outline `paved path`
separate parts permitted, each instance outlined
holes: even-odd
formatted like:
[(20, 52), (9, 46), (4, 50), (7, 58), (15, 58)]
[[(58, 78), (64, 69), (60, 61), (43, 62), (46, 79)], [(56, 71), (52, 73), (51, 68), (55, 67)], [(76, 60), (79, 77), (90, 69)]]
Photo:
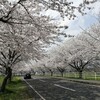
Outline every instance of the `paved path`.
[(26, 82), (33, 91), (35, 91), (35, 92), (38, 96), (35, 97), (35, 100), (100, 100), (100, 86), (86, 84), (74, 82), (68, 81), (62, 79), (52, 78), (54, 79), (50, 78), (38, 78), (34, 77), (36, 78), (30, 80), (26, 80)]

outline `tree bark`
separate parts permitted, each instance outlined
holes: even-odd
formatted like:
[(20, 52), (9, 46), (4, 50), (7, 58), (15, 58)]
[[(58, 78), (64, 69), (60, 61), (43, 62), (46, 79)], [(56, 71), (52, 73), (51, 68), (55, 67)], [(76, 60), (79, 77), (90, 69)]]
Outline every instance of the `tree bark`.
[(43, 76), (45, 76), (45, 72), (43, 72)]
[(79, 71), (79, 78), (82, 79), (82, 71)]
[(37, 74), (35, 73), (37, 72), (33, 72), (33, 75)]
[(1, 87), (1, 92), (4, 92), (5, 90), (8, 78), (8, 76), (6, 76), (3, 81)]
[(8, 80), (11, 79), (12, 74), (12, 70), (9, 66), (6, 70), (7, 70), (7, 74), (4, 79), (1, 86), (1, 92), (4, 92), (7, 84)]
[(51, 76), (53, 76), (53, 72), (51, 72)]
[(62, 78), (63, 76), (63, 71), (61, 74)]
[(10, 67), (9, 76), (9, 81), (8, 79), (9, 83), (12, 81), (12, 69)]

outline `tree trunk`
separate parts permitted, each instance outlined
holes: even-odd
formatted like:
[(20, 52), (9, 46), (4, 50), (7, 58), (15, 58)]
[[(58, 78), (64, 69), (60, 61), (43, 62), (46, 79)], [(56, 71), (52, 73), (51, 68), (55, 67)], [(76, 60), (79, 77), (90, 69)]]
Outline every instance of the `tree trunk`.
[(1, 86), (1, 92), (4, 92), (5, 90), (8, 78), (8, 74), (4, 79)]
[(8, 80), (11, 79), (12, 74), (12, 70), (9, 66), (6, 70), (7, 70), (7, 74), (4, 79), (1, 86), (1, 92), (4, 92), (7, 84)]
[(7, 69), (6, 67), (5, 75), (7, 75)]
[(33, 75), (37, 74), (35, 73), (37, 72), (33, 72)]
[(63, 76), (63, 71), (61, 74), (62, 78)]
[(9, 74), (9, 81), (8, 79), (9, 83), (12, 81), (12, 69), (10, 67)]
[(43, 76), (45, 76), (45, 72), (43, 72)]
[(82, 79), (82, 71), (79, 71), (79, 78)]
[(51, 72), (51, 76), (53, 76), (53, 72)]

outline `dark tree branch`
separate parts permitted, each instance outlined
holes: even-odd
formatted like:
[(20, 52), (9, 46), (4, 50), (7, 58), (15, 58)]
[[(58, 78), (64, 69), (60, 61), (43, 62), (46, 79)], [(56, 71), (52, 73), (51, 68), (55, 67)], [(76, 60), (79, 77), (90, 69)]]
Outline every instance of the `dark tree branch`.
[(1, 64), (5, 66), (6, 64), (7, 63), (0, 58), (0, 60), (2, 63)]
[(4, 58), (5, 60), (6, 58), (6, 57), (2, 51), (1, 54)]
[(15, 57), (12, 63), (13, 64), (21, 60), (17, 60), (21, 57), (21, 54), (20, 54), (18, 55), (16, 56), (18, 57)]

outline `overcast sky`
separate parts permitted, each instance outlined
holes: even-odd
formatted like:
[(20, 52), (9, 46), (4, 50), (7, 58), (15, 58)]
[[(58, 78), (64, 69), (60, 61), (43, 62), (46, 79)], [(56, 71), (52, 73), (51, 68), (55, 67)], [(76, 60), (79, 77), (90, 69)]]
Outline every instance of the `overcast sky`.
[[(90, 11), (88, 11), (88, 14), (84, 16), (83, 16), (78, 13), (77, 14), (78, 18), (77, 18), (74, 20), (68, 20), (66, 17), (64, 21), (60, 21), (61, 23), (61, 25), (67, 25), (70, 27), (66, 30), (67, 34), (71, 33), (69, 34), (76, 34), (80, 32), (81, 31), (80, 27), (85, 28), (87, 28), (91, 25), (97, 21), (97, 19), (96, 19), (98, 12), (99, 14), (100, 8), (100, 0), (97, 1), (99, 2), (97, 2), (91, 6), (95, 8), (94, 9)], [(49, 10), (47, 13), (46, 11), (46, 14), (52, 16), (54, 18), (55, 16), (55, 19), (60, 20), (61, 20), (59, 16), (60, 15), (56, 13), (55, 15), (52, 11), (52, 14)], [(76, 3), (74, 5), (78, 6), (77, 5), (83, 0), (71, 0), (69, 1), (73, 1)]]

